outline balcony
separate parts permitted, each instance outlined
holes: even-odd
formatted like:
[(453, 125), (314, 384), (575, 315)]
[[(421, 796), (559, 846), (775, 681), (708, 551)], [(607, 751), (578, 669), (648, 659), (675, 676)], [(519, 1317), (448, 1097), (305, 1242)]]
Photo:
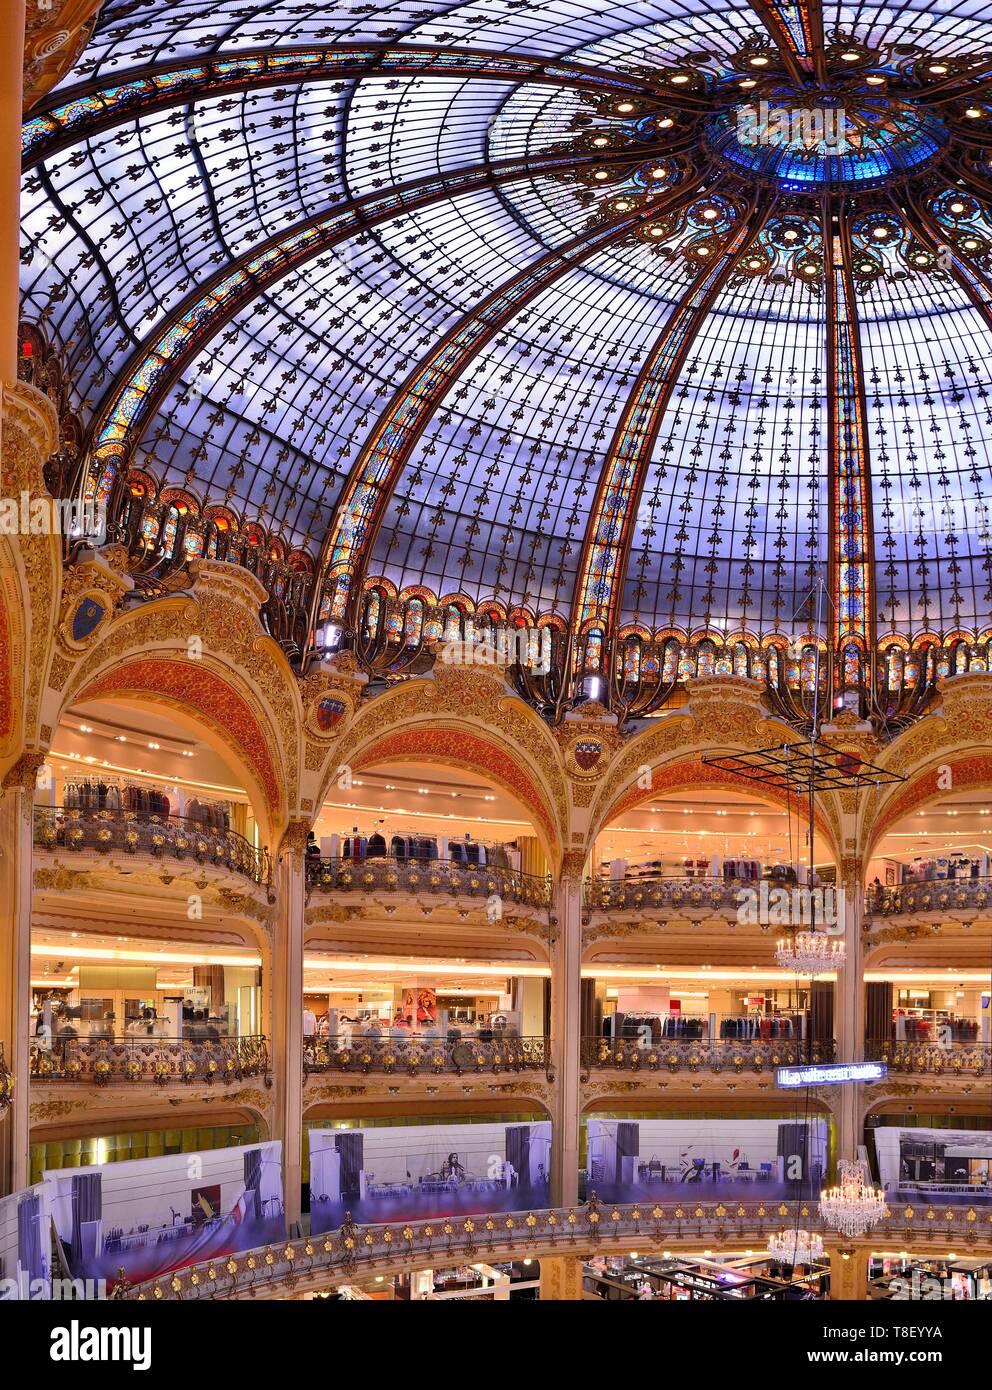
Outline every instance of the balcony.
[(915, 1075), (944, 1076), (952, 1078), (992, 1077), (992, 1046), (988, 1045), (956, 1042), (943, 1046), (937, 1042), (882, 1040), (870, 1040), (865, 1043), (865, 1060), (886, 1062), (891, 1072)]
[(551, 900), (550, 879), (490, 865), (468, 866), (447, 859), (401, 860), (389, 856), (380, 858), (313, 858), (308, 861), (307, 876), (310, 893), (347, 893), (359, 895), (398, 894), (433, 895), (455, 901), (466, 898), (484, 901), (495, 894), (505, 902), (533, 908), (549, 908)]
[(927, 880), (868, 889), (866, 897), (867, 912), (870, 917), (911, 919), (917, 915), (929, 922), (935, 915), (956, 918), (969, 923), (977, 916), (992, 918), (992, 878), (970, 878)]
[(497, 1075), (507, 1072), (542, 1071), (552, 1080), (550, 1040), (542, 1037), (502, 1038), (489, 1041), (418, 1038), (379, 1039), (340, 1036), (308, 1042), (304, 1049), (304, 1075), (335, 1073), (343, 1074), (426, 1075)]
[(30, 1061), (31, 1083), (80, 1083), (91, 1086), (126, 1085), (168, 1086), (176, 1084), (199, 1085), (240, 1080), (249, 1077), (261, 1077), (271, 1085), (268, 1043), (262, 1034), (212, 1039), (98, 1038), (58, 1038), (48, 1048), (33, 1043)]
[(627, 877), (621, 880), (586, 880), (583, 889), (583, 904), (588, 913), (620, 914), (634, 912), (692, 920), (720, 917), (729, 920), (737, 920), (742, 900), (740, 896), (743, 890), (756, 891), (760, 886), (759, 881), (707, 877), (691, 878), (656, 876)]
[(585, 1082), (596, 1073), (616, 1071), (673, 1075), (680, 1073), (720, 1075), (767, 1074), (782, 1066), (833, 1061), (835, 1054), (834, 1040), (782, 1040), (770, 1041), (748, 1040), (663, 1040), (647, 1045), (635, 1038), (613, 1041), (605, 1038), (588, 1037), (582, 1040), (581, 1055)]
[(814, 1201), (792, 1202), (750, 1203), (665, 1199), (659, 1203), (605, 1204), (592, 1194), (585, 1205), (569, 1208), (453, 1216), (366, 1227), (347, 1220), (338, 1230), (321, 1235), (283, 1239), (270, 1245), (189, 1266), (143, 1284), (118, 1286), (117, 1297), (139, 1300), (192, 1300), (284, 1297), (383, 1274), (483, 1260), (576, 1257), (631, 1251), (711, 1247), (715, 1250), (763, 1247), (772, 1233), (801, 1218), (803, 1226), (849, 1251), (854, 1247), (866, 1258), (870, 1248), (914, 1248), (917, 1242), (932, 1242), (938, 1222), (941, 1238), (963, 1252), (986, 1253), (992, 1246), (992, 1213), (984, 1209), (922, 1206), (891, 1210), (870, 1236), (856, 1242), (825, 1227)]
[(146, 859), (176, 862), (238, 876), (260, 886), (271, 883), (271, 863), (267, 854), (255, 848), (242, 835), (230, 830), (209, 830), (189, 824), (183, 817), (148, 815), (130, 811), (84, 809), (71, 807), (36, 807), (34, 814), (34, 842), (37, 849), (48, 851), (64, 851), (69, 855), (97, 855), (113, 862)]

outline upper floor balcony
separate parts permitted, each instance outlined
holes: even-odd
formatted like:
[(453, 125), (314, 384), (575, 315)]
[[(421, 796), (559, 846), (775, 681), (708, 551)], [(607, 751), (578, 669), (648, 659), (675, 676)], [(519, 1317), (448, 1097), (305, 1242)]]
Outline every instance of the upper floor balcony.
[(992, 1077), (992, 1046), (978, 1042), (952, 1042), (896, 1040), (867, 1040), (865, 1044), (865, 1060), (885, 1062), (891, 1072), (920, 1076), (951, 1078)]
[[(505, 902), (533, 908), (548, 908), (551, 901), (551, 878), (528, 874), (494, 861), (494, 855), (487, 855), (484, 863), (468, 863), (427, 853), (422, 856), (401, 858), (394, 855), (326, 858), (311, 857), (307, 865), (308, 888), (311, 895), (344, 893), (370, 896), (407, 894), (422, 898), (454, 900), (463, 899), (486, 900), (495, 894)], [(493, 850), (494, 846), (476, 845), (476, 849)]]
[(819, 1064), (832, 1061), (836, 1055), (833, 1039), (701, 1039), (663, 1038), (655, 1042), (643, 1043), (637, 1038), (614, 1040), (603, 1037), (588, 1037), (581, 1040), (581, 1056), (584, 1080), (612, 1070), (627, 1074), (746, 1075), (766, 1076), (779, 1067), (809, 1063)]
[(505, 1072), (542, 1071), (553, 1081), (550, 1038), (542, 1037), (433, 1037), (423, 1034), (400, 1038), (342, 1035), (307, 1041), (304, 1048), (304, 1074), (378, 1074), (416, 1077), (420, 1075), (498, 1075)]
[(183, 817), (132, 810), (57, 806), (34, 808), (34, 841), (36, 849), (51, 853), (63, 859), (98, 860), (132, 869), (136, 861), (172, 863), (222, 878), (232, 875), (238, 880), (266, 888), (272, 881), (271, 857), (233, 830), (200, 826)]
[(76, 1083), (88, 1086), (115, 1086), (152, 1085), (160, 1087), (200, 1085), (242, 1080), (248, 1077), (261, 1077), (270, 1085), (270, 1062), (267, 1039), (261, 1035), (224, 1036), (180, 1039), (127, 1036), (58, 1037), (46, 1045), (39, 1042), (32, 1043), (30, 1059), (31, 1084)]
[(911, 880), (898, 885), (869, 887), (865, 898), (868, 918), (894, 919), (893, 924), (909, 924), (915, 922), (928, 922), (936, 917), (959, 921), (963, 924), (978, 920), (992, 921), (992, 877), (964, 877)]
[(735, 920), (740, 910), (743, 890), (754, 889), (759, 886), (755, 880), (722, 876), (683, 877), (659, 875), (635, 875), (614, 879), (586, 879), (583, 888), (583, 902), (586, 912), (613, 915), (645, 912), (659, 918), (666, 916), (700, 920), (713, 917)]

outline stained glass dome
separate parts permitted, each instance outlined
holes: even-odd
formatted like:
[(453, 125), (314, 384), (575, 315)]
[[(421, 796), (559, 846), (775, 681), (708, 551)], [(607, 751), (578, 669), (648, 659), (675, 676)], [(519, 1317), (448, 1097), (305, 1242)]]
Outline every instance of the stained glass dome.
[(992, 624), (990, 248), (992, 29), (978, 4), (821, 5), (659, 0), (608, 7), (592, 0), (493, 0), (455, 7), (422, 0), (339, 7), (303, 0), (110, 0), (76, 66), (25, 121), (23, 312), (61, 355), (86, 438), (79, 465), (88, 492), (106, 499), (141, 572), (158, 576), (203, 554), (229, 554), (281, 586), (287, 652), (304, 655), (320, 622), (440, 636), (452, 614), (544, 624), (586, 641), (581, 666), (616, 637), (744, 640), (755, 651), (807, 632), (856, 665), (889, 646), (985, 640)]

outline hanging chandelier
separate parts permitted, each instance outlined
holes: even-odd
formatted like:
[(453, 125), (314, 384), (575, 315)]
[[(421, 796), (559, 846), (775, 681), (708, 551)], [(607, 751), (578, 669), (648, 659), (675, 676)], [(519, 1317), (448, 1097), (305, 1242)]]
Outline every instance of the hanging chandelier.
[(839, 1161), (839, 1184), (822, 1192), (819, 1203), (820, 1214), (825, 1223), (847, 1237), (860, 1237), (877, 1225), (886, 1216), (886, 1203), (883, 1191), (872, 1186), (860, 1162), (843, 1159)]
[(779, 966), (796, 974), (810, 977), (837, 969), (843, 965), (845, 957), (844, 943), (841, 939), (829, 937), (823, 932), (808, 931), (800, 932), (776, 942), (776, 961)]
[(803, 1265), (808, 1266), (822, 1259), (824, 1255), (824, 1247), (822, 1237), (818, 1234), (802, 1229), (791, 1229), (778, 1232), (769, 1237), (768, 1246), (768, 1253), (781, 1263), (791, 1266)]

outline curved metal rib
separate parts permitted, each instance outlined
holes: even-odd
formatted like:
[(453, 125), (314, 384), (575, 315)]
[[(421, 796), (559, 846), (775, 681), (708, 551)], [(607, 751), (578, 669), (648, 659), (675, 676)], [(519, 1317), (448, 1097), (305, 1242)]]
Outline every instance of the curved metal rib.
[(779, 52), (792, 80), (800, 86), (807, 85), (812, 77), (824, 85), (828, 76), (825, 62), (823, 21), (821, 0), (750, 0), (751, 7), (764, 26)]
[(722, 289), (772, 210), (773, 198), (765, 193), (758, 202), (753, 200), (715, 261), (696, 273), (680, 302), (675, 306), (638, 377), (614, 433), (589, 519), (578, 568), (572, 606), (571, 628), (577, 633), (592, 620), (609, 632), (615, 625), (632, 537), (633, 523), (651, 453), (674, 387), (700, 327)]
[(874, 652), (874, 582), (870, 520), (870, 473), (866, 422), (867, 406), (854, 281), (849, 218), (841, 216), (836, 244), (831, 229), (831, 204), (825, 201), (821, 212), (828, 342), (827, 379), (829, 415), (828, 438), (829, 534), (829, 590), (833, 607), (833, 643), (836, 653), (850, 638), (862, 644), (866, 652)]
[(91, 434), (97, 459), (123, 457), (139, 439), (178, 377), (237, 311), (289, 273), (344, 240), (421, 207), (496, 183), (596, 164), (627, 164), (651, 157), (649, 147), (634, 155), (628, 150), (577, 156), (569, 151), (527, 161), (505, 160), (411, 181), (384, 191), (374, 192), (307, 219), (230, 262), (184, 298), (126, 362), (94, 412)]
[[(360, 599), (361, 577), (373, 547), (386, 504), (419, 437), (427, 425), (444, 394), (476, 354), (527, 303), (582, 260), (626, 236), (642, 222), (669, 212), (698, 195), (699, 172), (693, 169), (670, 196), (657, 198), (640, 209), (584, 233), (544, 256), (500, 286), (460, 320), (409, 376), (394, 396), (363, 447), (342, 492), (332, 529), (324, 544), (318, 574), (322, 580), (330, 573), (349, 576), (352, 612)], [(322, 585), (315, 586), (311, 627), (315, 630), (319, 612)]]
[(476, 79), (572, 87), (594, 92), (634, 94), (677, 104), (684, 109), (705, 110), (710, 106), (707, 97), (604, 67), (539, 59), (531, 55), (416, 45), (389, 46), (342, 44), (311, 48), (258, 50), (198, 61), (158, 64), (126, 73), (113, 83), (95, 82), (68, 89), (25, 122), (22, 131), (23, 169), (27, 169), (59, 150), (149, 111), (188, 104), (202, 98), (285, 84), (380, 76)]

